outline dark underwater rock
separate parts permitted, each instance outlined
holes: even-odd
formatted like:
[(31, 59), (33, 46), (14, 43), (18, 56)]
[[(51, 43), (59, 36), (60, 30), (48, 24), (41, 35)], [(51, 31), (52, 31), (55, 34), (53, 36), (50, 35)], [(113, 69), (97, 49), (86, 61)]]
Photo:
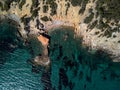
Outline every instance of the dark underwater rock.
[(63, 55), (63, 49), (62, 48), (64, 47), (60, 46), (59, 47), (59, 57), (62, 57)]
[(88, 76), (86, 76), (86, 81), (91, 82), (92, 80), (91, 81), (91, 76), (86, 75)]
[(83, 63), (82, 58), (83, 60), (82, 55), (79, 55), (78, 58), (80, 64), (82, 64)]
[(60, 68), (59, 73), (60, 80), (62, 84), (66, 87), (68, 86), (68, 78), (66, 74), (66, 71), (62, 68)]
[(44, 90), (54, 90), (52, 88), (51, 79), (50, 81), (51, 73), (52, 72), (43, 72), (42, 75), (41, 80), (44, 85)]
[(80, 71), (79, 74), (79, 79), (81, 80), (82, 79), (84, 74), (83, 71)]
[(42, 68), (43, 67), (32, 65), (32, 72), (36, 73), (40, 73)]
[(71, 90), (73, 90), (75, 83), (74, 83), (70, 81), (68, 85), (70, 89)]

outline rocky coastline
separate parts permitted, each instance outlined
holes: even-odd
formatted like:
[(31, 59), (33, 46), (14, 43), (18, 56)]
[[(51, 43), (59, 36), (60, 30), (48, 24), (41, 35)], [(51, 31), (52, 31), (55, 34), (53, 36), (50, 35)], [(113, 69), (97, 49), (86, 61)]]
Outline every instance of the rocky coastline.
[[(93, 0), (89, 0), (91, 1), (87, 4), (85, 4), (86, 6), (84, 13), (79, 14), (81, 13), (79, 11), (81, 7), (80, 7), (76, 4), (72, 2), (65, 2), (64, 0), (59, 4), (58, 0), (54, 2), (58, 5), (57, 6), (55, 10), (51, 10), (54, 9), (48, 6), (48, 9), (46, 8), (47, 11), (45, 12), (42, 4), (43, 2), (45, 6), (46, 5), (44, 1), (38, 1), (39, 5), (38, 3), (37, 6), (32, 5), (32, 0), (26, 0), (26, 4), (25, 2), (20, 10), (19, 5), (19, 3), (17, 2), (12, 2), (9, 10), (6, 12), (0, 13), (4, 15), (0, 18), (8, 18), (16, 22), (16, 24), (18, 24), (19, 31), (21, 35), (24, 39), (26, 42), (26, 38), (28, 38), (32, 35), (33, 35), (38, 38), (39, 41), (43, 44), (42, 40), (46, 42), (46, 38), (48, 40), (47, 43), (48, 41), (49, 43), (48, 37), (47, 37), (43, 35), (45, 33), (46, 35), (49, 31), (50, 32), (56, 28), (63, 26), (68, 26), (73, 27), (76, 34), (75, 36), (78, 37), (82, 37), (83, 39), (83, 45), (87, 46), (91, 49), (89, 50), (94, 50), (101, 49), (106, 51), (110, 54), (113, 59), (114, 62), (120, 62), (120, 48), (119, 37), (120, 33), (118, 32), (112, 33), (112, 36), (108, 38), (108, 37), (102, 35), (105, 31), (103, 32), (99, 29), (95, 27), (91, 29), (90, 27), (93, 27), (90, 25), (94, 22), (96, 13), (96, 8), (95, 10), (96, 2), (98, 1), (93, 2)], [(90, 9), (92, 9), (93, 14), (94, 12), (94, 17), (91, 22), (92, 23), (85, 23), (84, 20), (88, 17), (90, 13)], [(36, 12), (33, 13), (29, 10), (31, 10), (31, 6)], [(42, 38), (41, 40), (41, 35), (43, 36), (44, 40)], [(46, 45), (45, 48), (47, 48)], [(68, 8), (69, 5), (69, 10)], [(40, 10), (38, 9), (41, 8)], [(97, 20), (99, 19), (98, 17)], [(65, 11), (66, 10), (68, 11)], [(115, 36), (117, 37), (114, 37)]]
[(109, 89), (114, 90), (120, 88), (120, 44), (120, 18), (114, 14), (108, 12), (107, 16), (105, 12), (102, 16), (102, 12), (111, 10), (111, 5), (117, 8), (118, 3), (113, 3), (120, 0), (87, 0), (0, 0), (0, 42), (0, 67), (1, 71), (0, 76), (0, 89), (12, 89), (19, 90), (17, 89), (25, 90), (29, 89), (34, 90), (78, 90), (89, 90), (98, 89), (103, 90)]
[[(28, 45), (28, 41), (27, 43), (26, 41), (31, 35), (39, 37), (38, 38), (38, 39), (42, 44), (44, 49), (43, 50), (43, 54), (41, 55), (36, 56), (33, 61), (33, 62), (35, 65), (48, 66), (50, 65), (50, 59), (48, 55), (48, 48), (50, 36), (48, 36), (43, 28), (38, 29), (41, 30), (36, 34), (37, 33), (33, 34), (31, 31), (29, 32), (25, 35), (23, 32), (20, 32), (21, 28), (20, 26), (20, 22), (19, 21), (21, 20), (18, 20), (18, 17), (14, 18), (14, 15), (9, 15), (11, 16), (7, 15), (1, 15), (0, 18), (0, 23), (7, 22), (12, 26), (13, 26), (18, 29), (18, 32), (22, 40), (23, 38), (24, 42), (24, 45)], [(29, 28), (26, 28), (26, 30), (29, 30)], [(25, 36), (22, 35), (24, 34)], [(25, 38), (26, 37), (28, 38)]]

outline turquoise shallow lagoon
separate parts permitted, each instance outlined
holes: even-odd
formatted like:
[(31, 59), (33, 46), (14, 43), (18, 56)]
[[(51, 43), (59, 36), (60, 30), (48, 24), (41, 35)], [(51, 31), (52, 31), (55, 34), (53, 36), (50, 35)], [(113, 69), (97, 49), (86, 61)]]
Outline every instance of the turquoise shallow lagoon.
[[(120, 63), (113, 63), (111, 59), (108, 54), (104, 51), (100, 50), (92, 52), (90, 52), (88, 47), (85, 47), (81, 45), (81, 39), (79, 38), (74, 38), (74, 33), (72, 29), (71, 31), (71, 28), (62, 27), (52, 31), (53, 32), (48, 32), (51, 37), (50, 43), (49, 54), (51, 61), (51, 68), (47, 71), (42, 67), (36, 67), (30, 64), (29, 60), (39, 54), (42, 50), (41, 45), (35, 38), (31, 40), (28, 41), (30, 41), (30, 45), (26, 47), (22, 45), (23, 41), (21, 40), (17, 34), (17, 31), (15, 27), (9, 26), (9, 24), (3, 23), (5, 24), (0, 24), (0, 90), (107, 90), (120, 90)], [(11, 47), (11, 45), (15, 46), (16, 44), (16, 47)]]

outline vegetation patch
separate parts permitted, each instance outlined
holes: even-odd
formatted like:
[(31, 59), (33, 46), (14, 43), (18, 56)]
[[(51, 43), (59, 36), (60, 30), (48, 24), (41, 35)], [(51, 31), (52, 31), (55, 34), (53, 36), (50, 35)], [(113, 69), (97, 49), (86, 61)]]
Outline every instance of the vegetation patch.
[(98, 12), (98, 13), (102, 18), (106, 18), (108, 20), (114, 19), (116, 22), (120, 19), (120, 8), (119, 10), (120, 6), (120, 0), (98, 0), (97, 3), (96, 8)]
[(90, 23), (92, 20), (94, 16), (94, 13), (92, 13), (87, 17), (85, 18), (84, 23)]
[(81, 7), (80, 11), (79, 9), (79, 14), (83, 14), (85, 10), (87, 4), (89, 0), (82, 0), (82, 4), (80, 5)]
[(30, 11), (32, 15), (31, 14), (31, 19), (34, 19), (34, 17), (38, 16), (38, 12), (40, 9), (40, 7), (38, 7), (39, 3), (39, 0), (32, 0), (32, 3)]
[(92, 29), (97, 25), (98, 21), (97, 19), (96, 21), (95, 21), (90, 25), (89, 26), (90, 29)]
[(3, 10), (3, 6), (1, 2), (0, 3), (0, 9)]
[(45, 5), (43, 7), (43, 12), (46, 13), (47, 13), (48, 9), (48, 7), (49, 6)]
[(31, 12), (32, 15), (31, 18), (32, 19), (38, 15), (38, 11), (40, 10), (40, 7), (36, 9)]
[(67, 15), (67, 12), (70, 6), (70, 3), (68, 1), (66, 5), (66, 10), (65, 15)]
[(96, 34), (94, 35), (97, 35), (101, 32), (98, 31), (94, 33)]
[(12, 0), (6, 0), (3, 7), (3, 4), (1, 9), (4, 10), (8, 11), (10, 8), (10, 4), (14, 1)]
[(51, 7), (51, 11), (50, 15), (52, 15), (52, 16), (56, 14), (57, 14), (57, 9), (56, 11), (57, 7), (57, 5), (54, 1), (51, 6), (49, 7)]
[[(0, 1), (0, 7), (2, 11), (6, 10), (7, 12), (10, 8), (10, 6), (12, 2), (16, 2), (19, 3), (20, 1), (21, 0), (4, 0), (4, 6)], [(27, 0), (23, 0), (23, 3), (25, 1)], [(21, 2), (21, 3), (22, 3), (22, 2)]]
[(86, 4), (87, 4), (89, 0), (70, 0), (71, 4), (74, 6), (80, 6), (81, 8), (79, 12), (79, 14), (83, 14), (85, 10), (86, 6)]
[(105, 23), (101, 20), (100, 20), (98, 25), (97, 26), (98, 29), (105, 29), (109, 27), (110, 26), (106, 23)]
[(51, 19), (46, 16), (45, 16), (41, 18), (41, 20), (47, 22), (47, 21), (51, 21)]
[(84, 0), (70, 0), (71, 4), (74, 6), (81, 6), (82, 2), (84, 2)]
[(112, 31), (111, 33), (109, 29), (105, 30), (105, 31), (103, 35), (104, 36), (106, 36), (108, 38), (112, 36)]
[(25, 17), (28, 15), (23, 15), (25, 16), (21, 17), (21, 22), (23, 22), (26, 26), (26, 22)]
[(32, 0), (32, 6), (30, 7), (34, 8), (37, 8), (39, 4), (39, 0)]
[(20, 4), (19, 3), (19, 7), (22, 11), (22, 7), (26, 2), (26, 0), (22, 0)]
[(56, 5), (55, 0), (46, 0), (46, 4), (49, 4), (51, 9), (51, 11), (50, 15), (52, 16), (56, 14), (57, 14), (57, 3)]
[[(33, 16), (36, 16), (37, 13), (37, 10), (39, 10), (40, 8), (38, 8), (39, 2), (38, 0), (32, 0), (32, 6), (31, 6), (31, 10), (29, 11), (34, 14)], [(37, 9), (38, 8), (38, 9)]]

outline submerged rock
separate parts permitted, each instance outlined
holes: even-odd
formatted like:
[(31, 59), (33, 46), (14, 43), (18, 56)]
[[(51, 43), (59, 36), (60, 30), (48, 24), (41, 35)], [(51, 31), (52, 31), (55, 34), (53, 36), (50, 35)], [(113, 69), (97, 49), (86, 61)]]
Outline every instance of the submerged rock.
[(47, 56), (37, 56), (35, 57), (33, 62), (38, 65), (47, 66), (50, 64), (50, 58)]

